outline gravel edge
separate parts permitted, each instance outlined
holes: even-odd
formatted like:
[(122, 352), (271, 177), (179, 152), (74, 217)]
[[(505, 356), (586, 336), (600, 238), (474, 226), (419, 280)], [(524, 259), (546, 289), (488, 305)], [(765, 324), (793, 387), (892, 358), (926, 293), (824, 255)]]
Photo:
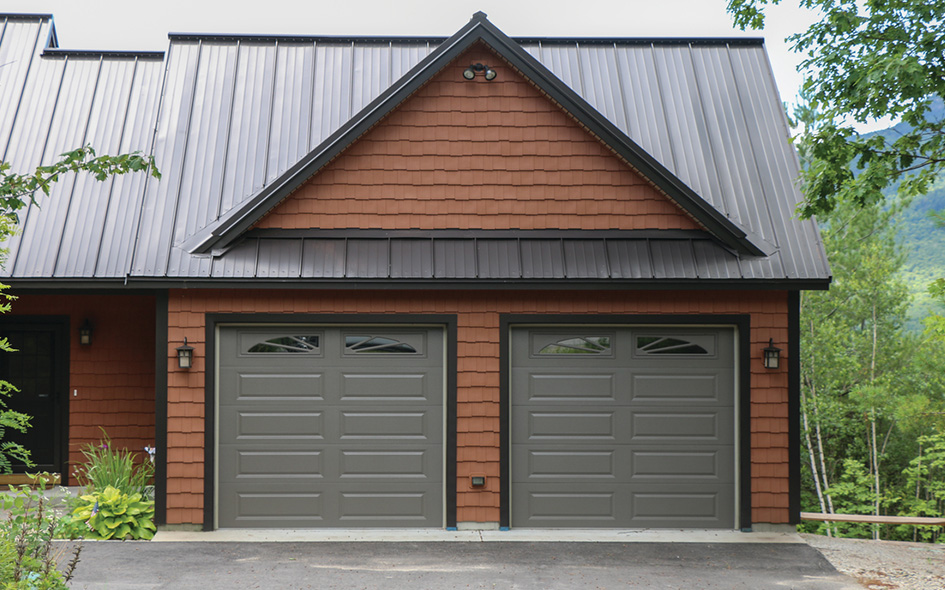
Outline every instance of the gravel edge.
[(838, 538), (809, 534), (800, 534), (802, 538), (811, 546), (816, 549), (840, 572), (850, 576), (866, 588), (873, 590), (942, 590), (945, 586), (945, 544), (935, 544)]

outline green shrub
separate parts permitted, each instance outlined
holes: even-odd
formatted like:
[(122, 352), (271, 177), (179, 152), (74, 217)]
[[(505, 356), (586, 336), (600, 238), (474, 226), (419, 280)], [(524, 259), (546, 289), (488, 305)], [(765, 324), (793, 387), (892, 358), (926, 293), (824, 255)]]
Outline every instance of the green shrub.
[(153, 523), (154, 513), (154, 503), (143, 499), (140, 493), (127, 494), (112, 486), (108, 486), (103, 490), (81, 496), (77, 502), (77, 506), (72, 513), (69, 530), (86, 538), (99, 539), (115, 539), (122, 540), (128, 538), (150, 540), (157, 529)]

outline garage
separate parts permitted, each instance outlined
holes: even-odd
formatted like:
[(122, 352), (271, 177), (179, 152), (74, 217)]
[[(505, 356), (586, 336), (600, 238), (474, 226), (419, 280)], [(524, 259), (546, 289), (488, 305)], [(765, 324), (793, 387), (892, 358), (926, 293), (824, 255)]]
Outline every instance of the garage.
[(568, 327), (560, 328), (513, 328), (511, 335), (511, 525), (519, 527), (637, 528), (641, 527), (736, 528), (736, 423), (735, 334), (732, 328), (676, 327)]
[(284, 528), (325, 527), (444, 527), (444, 332), (442, 328), (352, 327), (286, 325), (282, 326), (221, 326), (217, 327), (218, 356), (216, 429), (217, 437), (216, 526)]

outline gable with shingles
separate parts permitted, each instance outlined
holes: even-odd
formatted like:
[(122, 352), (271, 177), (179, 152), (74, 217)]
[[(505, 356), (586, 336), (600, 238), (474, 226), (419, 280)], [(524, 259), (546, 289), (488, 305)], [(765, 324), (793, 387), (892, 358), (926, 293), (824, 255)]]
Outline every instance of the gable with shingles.
[[(258, 228), (307, 229), (585, 229), (699, 229), (699, 225), (522, 76), (480, 42), (462, 54), (257, 223)], [(481, 75), (470, 81), (463, 79), (462, 70), (474, 63), (487, 64), (498, 72), (496, 79), (488, 82)]]

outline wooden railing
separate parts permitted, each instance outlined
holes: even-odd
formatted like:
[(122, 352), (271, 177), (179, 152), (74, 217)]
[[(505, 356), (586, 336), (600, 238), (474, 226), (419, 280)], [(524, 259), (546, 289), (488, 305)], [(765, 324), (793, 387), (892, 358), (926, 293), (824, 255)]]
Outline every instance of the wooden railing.
[(945, 518), (937, 517), (909, 517), (905, 516), (861, 515), (822, 513), (801, 512), (801, 519), (806, 520), (832, 522), (866, 523), (900, 525), (925, 526), (945, 526)]

